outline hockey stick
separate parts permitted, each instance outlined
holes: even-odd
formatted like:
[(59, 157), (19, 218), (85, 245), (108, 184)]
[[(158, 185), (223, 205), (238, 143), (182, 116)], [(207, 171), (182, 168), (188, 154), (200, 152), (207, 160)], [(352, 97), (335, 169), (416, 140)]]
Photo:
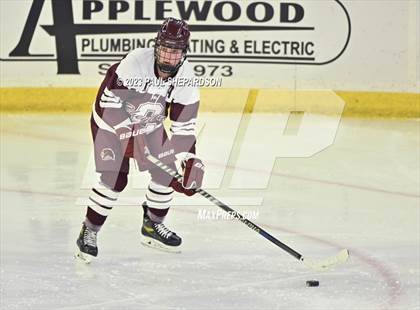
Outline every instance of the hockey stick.
[[(259, 234), (273, 243), (303, 263), (310, 268), (317, 271), (322, 271), (347, 261), (349, 257), (349, 253), (347, 249), (343, 249), (336, 255), (323, 260), (312, 260), (305, 257), (279, 240), (257, 225), (247, 219), (242, 215), (225, 204), (201, 188), (195, 191), (200, 194), (225, 211), (233, 215), (237, 219)], [(147, 159), (173, 177), (182, 183), (182, 176), (176, 171), (175, 171), (150, 154), (146, 154)]]

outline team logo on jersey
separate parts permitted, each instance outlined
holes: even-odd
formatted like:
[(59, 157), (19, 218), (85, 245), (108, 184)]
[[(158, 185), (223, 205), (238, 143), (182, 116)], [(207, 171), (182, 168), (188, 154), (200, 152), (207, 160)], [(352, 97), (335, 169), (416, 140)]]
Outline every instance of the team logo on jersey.
[(157, 102), (148, 102), (137, 105), (137, 109), (132, 103), (126, 103), (125, 108), (130, 117), (133, 124), (141, 123), (139, 124), (150, 124), (154, 123), (157, 125), (161, 123), (165, 118), (163, 114), (163, 107), (161, 103)]
[(115, 161), (115, 156), (116, 158), (114, 151), (110, 148), (103, 148), (100, 154), (102, 160), (105, 161), (111, 161), (109, 160)]

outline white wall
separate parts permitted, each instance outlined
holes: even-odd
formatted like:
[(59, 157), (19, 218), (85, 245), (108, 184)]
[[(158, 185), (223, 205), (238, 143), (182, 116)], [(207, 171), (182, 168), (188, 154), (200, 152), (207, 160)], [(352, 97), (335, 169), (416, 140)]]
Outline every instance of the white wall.
[[(212, 63), (191, 57), (199, 62), (193, 64), (206, 66), (208, 73), (212, 68), (208, 65), (231, 66), (233, 73), (231, 77), (224, 77), (223, 87), (247, 87), (316, 88), (342, 90), (419, 92), (419, 18), (420, 6), (418, 1), (405, 0), (391, 1), (363, 0), (341, 1), (345, 11), (337, 0), (324, 0), (286, 1), (303, 7), (304, 13), (303, 19), (296, 23), (287, 23), (280, 21), (282, 1), (266, 0), (267, 6), (273, 7), (273, 18), (267, 22), (255, 23), (246, 16), (246, 11), (255, 1), (235, 1), (241, 7), (241, 15), (238, 20), (231, 22), (219, 21), (214, 15), (214, 8), (219, 1), (212, 1), (209, 17), (203, 21), (189, 20), (190, 25), (217, 25), (314, 27), (314, 30), (236, 31), (192, 31), (192, 40), (223, 40), (225, 51), (221, 53), (213, 52), (193, 51), (190, 55), (249, 56), (261, 56), (255, 52), (245, 55), (244, 40), (255, 40), (260, 47), (263, 41), (282, 41), (313, 42), (313, 55), (294, 55), (294, 57), (313, 57), (315, 60), (269, 60), (281, 62), (283, 64), (259, 64), (260, 59), (246, 59), (255, 63), (229, 63), (230, 59), (222, 58), (223, 63)], [(57, 55), (55, 39), (40, 26), (53, 25), (52, 0), (45, 1), (30, 44), (29, 51), (31, 55), (15, 57), (9, 55), (19, 41), (33, 0), (0, 0), (1, 44), (0, 50), (1, 60), (1, 86), (97, 86), (102, 78), (97, 67), (101, 64), (117, 62), (118, 56), (108, 61), (85, 61), (90, 57), (82, 54), (124, 54), (124, 52), (93, 52), (91, 44), (82, 51), (82, 42), (93, 42), (97, 45), (107, 39), (139, 38), (150, 39), (154, 37), (155, 33), (137, 34), (123, 34), (80, 35), (76, 37), (79, 74), (57, 74), (58, 67), (56, 59)], [(108, 0), (98, 1), (104, 4), (103, 11), (92, 14), (92, 19), (83, 19), (83, 0), (72, 0), (74, 22), (87, 25), (96, 24), (116, 25), (121, 24), (158, 24), (162, 21), (155, 19), (156, 10), (154, 1), (136, 1), (144, 4), (144, 14), (152, 19), (147, 21), (135, 20), (135, 1), (124, 1), (130, 5), (128, 11), (119, 14), (117, 20), (109, 20)], [(340, 57), (328, 64), (319, 65), (336, 57), (346, 44), (349, 31), (349, 27), (345, 9), (348, 13), (351, 25), (351, 33), (348, 45)], [(164, 5), (170, 11), (167, 16), (180, 16), (175, 0)], [(231, 40), (236, 40), (240, 47), (239, 54), (232, 54), (229, 49)], [(261, 4), (256, 11), (257, 18), (262, 18), (263, 12)], [(278, 56), (289, 57), (290, 53), (286, 55), (282, 49)], [(231, 14), (226, 4), (224, 16)], [(220, 66), (215, 73), (218, 77), (222, 72)], [(52, 56), (33, 56), (36, 54), (49, 54)], [(264, 57), (276, 57), (272, 53)], [(187, 5), (195, 1), (184, 1)], [(290, 17), (295, 16), (292, 9)], [(293, 64), (297, 62), (310, 64)], [(200, 6), (205, 3), (200, 0)]]

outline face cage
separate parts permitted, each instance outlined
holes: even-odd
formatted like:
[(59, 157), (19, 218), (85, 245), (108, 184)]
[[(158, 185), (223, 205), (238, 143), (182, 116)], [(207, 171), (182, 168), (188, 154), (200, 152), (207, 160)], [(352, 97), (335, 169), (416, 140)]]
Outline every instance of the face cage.
[[(176, 73), (179, 68), (183, 63), (186, 57), (186, 48), (182, 50), (181, 58), (180, 59), (177, 65), (174, 66), (169, 64), (165, 64), (161, 62), (160, 48), (163, 47), (171, 48), (172, 49), (176, 49), (180, 50), (179, 48), (168, 46), (163, 45), (157, 42), (156, 43), (154, 50), (155, 57), (156, 63), (158, 67), (161, 72), (169, 74), (173, 74)], [(166, 58), (169, 60), (173, 57), (173, 58), (177, 57), (175, 55), (171, 55), (170, 58)], [(169, 53), (172, 54), (177, 54), (175, 53)]]

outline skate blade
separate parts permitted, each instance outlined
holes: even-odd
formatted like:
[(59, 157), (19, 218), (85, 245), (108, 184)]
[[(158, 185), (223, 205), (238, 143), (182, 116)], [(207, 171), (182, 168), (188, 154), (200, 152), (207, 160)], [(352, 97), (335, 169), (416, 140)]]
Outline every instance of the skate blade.
[(181, 253), (181, 250), (179, 246), (168, 246), (152, 238), (144, 236), (142, 236), (141, 244), (147, 247), (153, 248), (162, 251), (172, 253)]
[(94, 256), (84, 253), (79, 250), (74, 254), (74, 258), (86, 264), (90, 264), (94, 258)]

